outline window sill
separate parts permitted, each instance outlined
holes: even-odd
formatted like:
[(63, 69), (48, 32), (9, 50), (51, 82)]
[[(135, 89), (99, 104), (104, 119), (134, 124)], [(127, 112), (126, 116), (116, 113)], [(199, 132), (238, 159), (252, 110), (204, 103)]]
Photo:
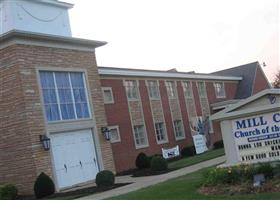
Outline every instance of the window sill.
[(216, 96), (217, 100), (218, 99), (226, 98), (226, 96)]
[(59, 124), (68, 123), (72, 123), (84, 121), (91, 121), (94, 119), (90, 118), (84, 118), (82, 119), (76, 119), (66, 120), (52, 121), (47, 121), (47, 124), (51, 125), (54, 124)]
[(129, 102), (138, 101), (140, 100), (138, 99), (128, 99)]
[(169, 141), (167, 140), (163, 141), (157, 141), (158, 146), (159, 145), (169, 143)]
[(149, 147), (148, 143), (147, 145), (136, 146), (136, 149), (141, 149)]
[(105, 102), (104, 100), (104, 105), (109, 104), (114, 104), (114, 101), (109, 102)]
[(183, 140), (187, 137), (184, 136), (182, 137), (175, 137), (176, 142), (177, 141)]

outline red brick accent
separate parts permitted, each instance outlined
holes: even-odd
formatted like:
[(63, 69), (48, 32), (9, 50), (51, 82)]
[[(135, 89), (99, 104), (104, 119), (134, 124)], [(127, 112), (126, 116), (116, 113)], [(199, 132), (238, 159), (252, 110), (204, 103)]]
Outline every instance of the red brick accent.
[(259, 65), (256, 70), (256, 73), (253, 87), (252, 94), (252, 95), (257, 93), (265, 89), (269, 89), (270, 87), (270, 86), (265, 76), (263, 71)]

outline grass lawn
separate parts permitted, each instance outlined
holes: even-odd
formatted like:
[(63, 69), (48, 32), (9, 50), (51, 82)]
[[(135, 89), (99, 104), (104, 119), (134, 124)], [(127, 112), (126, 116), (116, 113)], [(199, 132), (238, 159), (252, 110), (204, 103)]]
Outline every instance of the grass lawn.
[(225, 154), (223, 147), (222, 149), (219, 149), (208, 151), (202, 154), (196, 155), (191, 157), (187, 157), (176, 161), (170, 162), (168, 165), (169, 169), (176, 169), (189, 166), (192, 165), (208, 160), (221, 156)]
[(178, 178), (172, 179), (162, 183), (152, 186), (133, 192), (113, 198), (107, 199), (110, 200), (168, 200), (221, 200), (225, 199), (230, 200), (271, 200), (269, 199), (280, 200), (280, 193), (267, 193), (246, 195), (226, 196), (222, 197), (210, 196), (206, 196), (201, 194), (196, 191), (200, 186), (202, 182), (202, 172), (204, 169)]

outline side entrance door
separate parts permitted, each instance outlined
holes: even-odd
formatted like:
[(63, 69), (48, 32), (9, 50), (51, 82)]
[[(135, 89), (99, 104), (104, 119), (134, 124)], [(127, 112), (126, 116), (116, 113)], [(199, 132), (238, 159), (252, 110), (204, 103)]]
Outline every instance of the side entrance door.
[(89, 181), (94, 180), (99, 170), (95, 149), (95, 147), (91, 129), (86, 129), (88, 130), (84, 130), (69, 132), (57, 133), (51, 135), (51, 146), (52, 152), (55, 171), (57, 180), (58, 188), (64, 188), (73, 186), (82, 183)]

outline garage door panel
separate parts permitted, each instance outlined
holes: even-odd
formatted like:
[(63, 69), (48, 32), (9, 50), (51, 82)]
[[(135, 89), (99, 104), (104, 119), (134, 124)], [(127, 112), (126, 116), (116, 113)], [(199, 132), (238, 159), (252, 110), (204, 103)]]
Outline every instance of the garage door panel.
[(51, 140), (53, 158), (56, 174), (58, 187), (61, 188), (68, 187), (95, 179), (97, 172), (99, 171), (97, 163), (95, 165), (94, 159), (97, 162), (94, 144), (91, 130), (84, 130), (80, 131), (60, 133), (52, 135)]

